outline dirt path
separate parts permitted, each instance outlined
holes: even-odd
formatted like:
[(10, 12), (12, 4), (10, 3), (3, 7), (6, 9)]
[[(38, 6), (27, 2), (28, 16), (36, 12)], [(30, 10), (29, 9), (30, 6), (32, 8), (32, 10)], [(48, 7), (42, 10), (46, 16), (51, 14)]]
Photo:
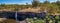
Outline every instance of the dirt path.
[(18, 21), (18, 23), (26, 23), (26, 21), (24, 20), (22, 21)]

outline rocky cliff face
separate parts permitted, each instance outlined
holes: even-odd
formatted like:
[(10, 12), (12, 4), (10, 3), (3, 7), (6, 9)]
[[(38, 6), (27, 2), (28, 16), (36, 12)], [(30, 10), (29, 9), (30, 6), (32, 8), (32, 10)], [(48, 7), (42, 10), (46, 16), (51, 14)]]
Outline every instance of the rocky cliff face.
[[(39, 18), (44, 17), (45, 17), (46, 13), (45, 12), (39, 13), (27, 12), (17, 12), (17, 18), (18, 17), (17, 19), (20, 21), (25, 19), (28, 18), (39, 17)], [(0, 13), (0, 18), (4, 18), (13, 19), (15, 20), (15, 14), (16, 12), (4, 12)]]

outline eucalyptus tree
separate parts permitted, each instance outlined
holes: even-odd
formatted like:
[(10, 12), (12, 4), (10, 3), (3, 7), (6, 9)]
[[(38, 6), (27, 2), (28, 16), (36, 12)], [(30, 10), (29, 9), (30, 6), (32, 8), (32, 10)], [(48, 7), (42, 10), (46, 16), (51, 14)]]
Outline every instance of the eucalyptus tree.
[[(59, 10), (60, 10), (60, 1), (58, 0), (57, 1), (55, 4), (58, 5)], [(59, 12), (60, 12), (60, 11), (59, 11)]]
[(51, 2), (47, 0), (43, 2), (45, 3), (43, 4), (49, 4)]
[(56, 2), (56, 3), (59, 7), (60, 5), (60, 1), (58, 0)]
[(54, 4), (47, 4), (47, 12), (51, 14), (53, 13), (57, 13), (58, 11), (58, 6)]
[(5, 5), (6, 4), (1, 4), (0, 6), (4, 7)]
[(33, 0), (32, 5), (32, 7), (37, 7), (39, 3), (39, 1), (37, 0)]

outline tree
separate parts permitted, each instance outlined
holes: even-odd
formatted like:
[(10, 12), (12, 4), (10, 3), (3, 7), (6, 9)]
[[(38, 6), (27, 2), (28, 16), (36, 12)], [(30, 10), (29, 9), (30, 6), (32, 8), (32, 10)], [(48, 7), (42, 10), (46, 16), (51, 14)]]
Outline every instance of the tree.
[(53, 4), (55, 4), (55, 2), (50, 3)]
[(32, 7), (37, 7), (39, 3), (37, 0), (33, 0), (32, 5)]
[(46, 0), (45, 2), (44, 0), (44, 4), (49, 4), (50, 2)]
[(46, 10), (48, 14), (49, 13), (52, 14), (53, 13), (57, 13), (58, 11), (58, 6), (54, 4), (42, 4), (40, 7), (40, 11), (42, 12)]
[(59, 7), (60, 5), (60, 1), (57, 1), (56, 3)]
[(47, 4), (47, 12), (51, 14), (52, 13), (57, 13), (58, 11), (58, 6), (54, 4)]
[(28, 5), (28, 3), (25, 4)]
[(5, 4), (1, 4), (0, 6), (3, 7), (5, 6)]
[(26, 8), (28, 8), (28, 3), (26, 3)]
[[(60, 10), (60, 1), (59, 0), (54, 4), (58, 5), (59, 10)], [(60, 11), (59, 11), (59, 12), (60, 12)]]

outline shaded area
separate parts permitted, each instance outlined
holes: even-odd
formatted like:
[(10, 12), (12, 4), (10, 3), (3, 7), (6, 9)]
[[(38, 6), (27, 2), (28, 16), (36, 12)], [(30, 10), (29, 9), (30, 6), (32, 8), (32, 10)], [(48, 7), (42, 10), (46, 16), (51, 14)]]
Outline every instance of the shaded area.
[[(41, 18), (45, 18), (45, 14), (47, 13), (41, 12), (43, 13), (39, 13), (27, 12), (17, 12), (17, 16), (18, 14), (17, 19), (20, 21), (25, 20), (27, 18), (35, 18), (33, 17)], [(15, 12), (3, 12), (1, 13), (0, 14), (0, 18), (4, 18), (13, 19), (15, 20)]]

